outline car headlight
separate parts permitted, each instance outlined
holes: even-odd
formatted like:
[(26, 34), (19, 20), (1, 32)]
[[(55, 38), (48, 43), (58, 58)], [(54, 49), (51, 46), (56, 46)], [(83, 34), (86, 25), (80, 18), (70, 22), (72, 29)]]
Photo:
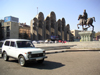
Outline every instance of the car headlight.
[(32, 54), (32, 52), (28, 52), (28, 54)]
[(31, 58), (31, 54), (33, 53), (29, 52), (28, 53), (28, 58)]

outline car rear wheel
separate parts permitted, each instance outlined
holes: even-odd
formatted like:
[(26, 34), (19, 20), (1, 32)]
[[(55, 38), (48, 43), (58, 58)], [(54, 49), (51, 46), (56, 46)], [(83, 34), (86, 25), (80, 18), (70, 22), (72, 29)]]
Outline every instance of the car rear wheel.
[(3, 55), (4, 60), (7, 61), (9, 60), (9, 55), (8, 57), (6, 52), (4, 52)]
[(22, 56), (20, 56), (19, 59), (19, 63), (21, 66), (25, 66), (26, 64), (25, 58)]

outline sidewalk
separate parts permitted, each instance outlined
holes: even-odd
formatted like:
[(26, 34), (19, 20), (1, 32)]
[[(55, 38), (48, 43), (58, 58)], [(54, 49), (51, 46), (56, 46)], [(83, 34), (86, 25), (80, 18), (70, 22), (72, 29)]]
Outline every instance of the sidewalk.
[(62, 43), (58, 43), (44, 44), (35, 44), (35, 47), (41, 48), (45, 50), (46, 50), (46, 52), (47, 54), (52, 53), (64, 52), (73, 51), (100, 51), (100, 41), (90, 41), (92, 42), (89, 41), (87, 42), (72, 42)]

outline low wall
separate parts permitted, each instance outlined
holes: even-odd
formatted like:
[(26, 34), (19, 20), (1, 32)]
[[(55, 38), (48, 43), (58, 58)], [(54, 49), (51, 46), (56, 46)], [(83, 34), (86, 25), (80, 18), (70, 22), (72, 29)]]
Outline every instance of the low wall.
[(48, 47), (51, 46), (49, 47), (60, 46), (70, 46), (70, 49), (93, 49), (91, 50), (95, 49), (99, 49), (100, 51), (100, 41), (89, 41), (85, 42), (73, 42), (59, 43), (46, 43), (38, 44), (34, 44), (36, 48), (37, 47)]

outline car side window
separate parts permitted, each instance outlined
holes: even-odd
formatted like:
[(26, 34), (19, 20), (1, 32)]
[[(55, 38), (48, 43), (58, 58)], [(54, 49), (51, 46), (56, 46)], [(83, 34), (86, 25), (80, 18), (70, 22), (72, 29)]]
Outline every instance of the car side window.
[(15, 44), (15, 42), (11, 41), (10, 47), (11, 46), (12, 47), (16, 47)]
[(10, 42), (11, 41), (6, 41), (5, 44), (7, 46), (9, 46)]

